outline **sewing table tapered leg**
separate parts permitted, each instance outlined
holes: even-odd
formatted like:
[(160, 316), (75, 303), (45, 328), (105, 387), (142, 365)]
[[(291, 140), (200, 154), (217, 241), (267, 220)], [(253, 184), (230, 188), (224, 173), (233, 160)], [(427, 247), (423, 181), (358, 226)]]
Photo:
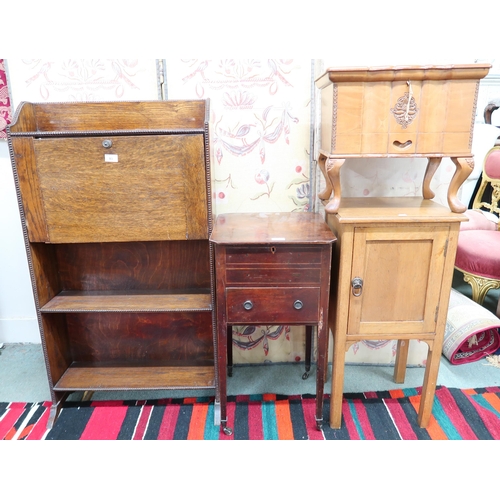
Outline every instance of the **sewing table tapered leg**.
[(228, 325), (227, 328), (227, 375), (232, 378), (233, 370), (233, 360), (232, 339), (232, 325)]
[(311, 365), (312, 351), (312, 338), (313, 328), (310, 324), (305, 327), (305, 372), (302, 376), (302, 379), (308, 379)]

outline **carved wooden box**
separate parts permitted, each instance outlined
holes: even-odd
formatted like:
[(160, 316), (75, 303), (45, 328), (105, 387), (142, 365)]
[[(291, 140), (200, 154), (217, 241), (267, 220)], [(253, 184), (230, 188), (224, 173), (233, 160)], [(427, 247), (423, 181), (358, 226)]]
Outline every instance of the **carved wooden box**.
[(479, 80), (488, 74), (490, 64), (468, 64), (468, 65), (331, 68), (316, 80), (317, 87), (321, 89), (322, 117), (321, 149), (327, 153), (344, 157), (351, 155), (400, 156), (410, 155), (463, 157), (470, 155)]

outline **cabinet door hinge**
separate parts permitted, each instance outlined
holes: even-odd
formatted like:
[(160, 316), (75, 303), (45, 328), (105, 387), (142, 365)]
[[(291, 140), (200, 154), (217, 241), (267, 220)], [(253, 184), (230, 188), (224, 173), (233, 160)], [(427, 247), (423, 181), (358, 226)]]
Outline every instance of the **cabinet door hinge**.
[(446, 259), (447, 254), (449, 239), (447, 238), (445, 243), (444, 252), (444, 256)]
[(439, 310), (439, 304), (437, 307), (436, 305), (435, 316), (434, 322), (437, 323), (438, 316)]

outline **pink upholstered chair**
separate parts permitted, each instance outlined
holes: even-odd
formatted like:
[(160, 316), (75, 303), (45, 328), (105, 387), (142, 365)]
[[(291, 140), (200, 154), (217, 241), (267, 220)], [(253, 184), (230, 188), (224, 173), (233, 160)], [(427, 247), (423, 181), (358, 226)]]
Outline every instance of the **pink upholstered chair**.
[[(472, 288), (472, 299), (477, 303), (482, 304), (486, 295), (489, 290), (500, 288), (500, 227), (498, 219), (500, 212), (499, 202), (500, 198), (500, 146), (496, 146), (486, 154), (483, 166), (482, 180), (474, 200), (472, 209), (467, 210), (465, 214), (470, 220), (461, 224), (455, 266), (464, 276), (464, 281), (470, 284)], [(486, 189), (491, 190), (491, 200), (483, 201)], [(500, 317), (500, 299), (497, 308), (496, 315)]]

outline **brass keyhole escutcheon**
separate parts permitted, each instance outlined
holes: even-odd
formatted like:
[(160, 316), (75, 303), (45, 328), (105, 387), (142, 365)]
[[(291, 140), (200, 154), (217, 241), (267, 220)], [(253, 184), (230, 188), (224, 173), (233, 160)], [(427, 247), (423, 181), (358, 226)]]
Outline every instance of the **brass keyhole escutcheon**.
[(276, 251), (276, 247), (274, 246), (272, 246), (271, 249), (271, 253), (274, 255)]

